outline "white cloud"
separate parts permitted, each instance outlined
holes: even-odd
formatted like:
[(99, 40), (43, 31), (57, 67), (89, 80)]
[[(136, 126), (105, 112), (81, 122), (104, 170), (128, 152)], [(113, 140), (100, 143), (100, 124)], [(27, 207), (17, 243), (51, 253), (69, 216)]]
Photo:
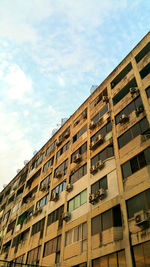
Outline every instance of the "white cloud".
[(26, 95), (31, 94), (33, 91), (32, 81), (23, 71), (19, 66), (15, 65), (10, 65), (9, 68), (9, 72), (5, 75), (4, 80), (7, 85), (7, 95), (10, 99), (17, 100), (21, 101), (19, 100), (25, 101), (25, 99)]
[(14, 112), (6, 112), (6, 110), (0, 102), (0, 125), (2, 125), (1, 129), (0, 140), (0, 174), (1, 172), (0, 179), (0, 190), (2, 190), (2, 185), (8, 183), (16, 174), (16, 170), (22, 168), (23, 166), (23, 162), (25, 159), (29, 159), (31, 158), (33, 149), (30, 143), (24, 134), (24, 129), (20, 126), (18, 113)]

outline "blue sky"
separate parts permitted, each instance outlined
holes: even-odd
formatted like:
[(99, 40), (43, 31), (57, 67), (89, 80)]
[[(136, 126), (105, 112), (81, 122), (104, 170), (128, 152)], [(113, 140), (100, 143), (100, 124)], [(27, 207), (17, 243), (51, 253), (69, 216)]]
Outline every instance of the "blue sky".
[(53, 128), (57, 128), (60, 123), (61, 118), (70, 116), (82, 103), (90, 95), (90, 89), (92, 85), (99, 85), (130, 51), (144, 36), (149, 31), (150, 19), (150, 4), (149, 0), (104, 0), (31, 0), (1, 0), (0, 9), (0, 119), (1, 126), (0, 135), (0, 190), (2, 190), (3, 184), (7, 184), (16, 174), (16, 169), (22, 169), (24, 160), (30, 160), (35, 150), (39, 150), (50, 137)]

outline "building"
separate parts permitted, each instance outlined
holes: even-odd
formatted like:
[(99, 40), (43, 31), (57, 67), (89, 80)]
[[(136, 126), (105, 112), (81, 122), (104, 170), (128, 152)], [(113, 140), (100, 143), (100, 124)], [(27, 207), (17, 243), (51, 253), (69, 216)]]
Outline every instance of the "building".
[(0, 260), (6, 260), (15, 262), (45, 266), (57, 266), (92, 267), (104, 266), (115, 267), (150, 266), (150, 31), (103, 82), (35, 155), (4, 189), (0, 194), (0, 235), (1, 249)]

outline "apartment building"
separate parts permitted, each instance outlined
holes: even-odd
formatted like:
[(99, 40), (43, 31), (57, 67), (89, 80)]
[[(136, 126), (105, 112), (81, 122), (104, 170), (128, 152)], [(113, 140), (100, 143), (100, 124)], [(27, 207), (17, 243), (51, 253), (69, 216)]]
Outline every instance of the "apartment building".
[(92, 267), (115, 267), (150, 266), (150, 32), (140, 42), (99, 86), (65, 123), (12, 180), (0, 194), (0, 243), (1, 249), (0, 260), (5, 260), (32, 265), (51, 266)]

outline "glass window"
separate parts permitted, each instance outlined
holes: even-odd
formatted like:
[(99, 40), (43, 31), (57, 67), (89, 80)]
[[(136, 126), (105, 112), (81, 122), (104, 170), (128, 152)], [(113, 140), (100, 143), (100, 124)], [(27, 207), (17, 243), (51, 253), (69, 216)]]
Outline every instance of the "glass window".
[(107, 266), (116, 267), (117, 267), (117, 254), (115, 253), (108, 255), (108, 259), (109, 265)]
[(138, 246), (133, 247), (135, 262), (137, 267), (145, 267), (144, 261), (144, 257), (142, 245), (138, 245)]
[(102, 214), (102, 229), (103, 231), (107, 229), (112, 227), (113, 226), (112, 219), (112, 210), (109, 210), (103, 213)]
[(80, 205), (80, 195), (79, 195), (75, 197), (75, 206), (74, 207), (75, 209), (79, 207)]
[(124, 249), (123, 251), (119, 251), (118, 254), (118, 262), (119, 266), (117, 267), (126, 267), (126, 261)]
[(74, 209), (74, 199), (73, 199), (69, 201), (69, 212), (73, 211)]
[(140, 96), (139, 97), (135, 99), (135, 107), (137, 108), (143, 104)]
[(140, 72), (141, 79), (144, 79), (150, 72), (150, 63), (148, 63)]
[(146, 118), (143, 119), (139, 122), (141, 130), (142, 134), (143, 133), (147, 130), (149, 129), (149, 124)]
[(139, 170), (138, 159), (137, 161), (137, 156), (136, 156), (134, 157), (133, 157), (130, 161), (132, 173), (133, 173)]
[(96, 193), (99, 189), (99, 181), (98, 181), (92, 185), (91, 188), (91, 192), (92, 194)]
[(140, 155), (139, 153), (137, 157), (139, 162), (140, 168), (144, 168), (142, 167), (146, 166), (146, 162), (144, 152), (141, 152)]
[(91, 219), (91, 234), (94, 235), (100, 232), (101, 232), (101, 215), (99, 215)]
[(150, 98), (150, 85), (146, 90), (147, 97)]
[(130, 163), (130, 161), (128, 161), (122, 165), (122, 170), (123, 178), (125, 178), (131, 175), (132, 173)]
[(143, 245), (144, 255), (145, 262), (145, 266), (148, 266), (146, 267), (150, 266), (150, 241), (146, 242), (142, 244)]
[(148, 189), (148, 191), (147, 189), (145, 193), (146, 195), (147, 208), (150, 209), (150, 189)]
[(146, 163), (149, 164), (150, 164), (150, 147), (148, 147), (144, 152), (146, 160)]
[(139, 123), (138, 123), (134, 125), (131, 129), (133, 137), (134, 138), (140, 134), (141, 132), (139, 125)]
[(84, 190), (81, 194), (81, 205), (87, 202), (87, 190)]
[(144, 198), (144, 194), (143, 192), (139, 194), (132, 198), (128, 200), (127, 201), (128, 219), (129, 218), (133, 217), (135, 213), (139, 211), (147, 209), (146, 208)]

